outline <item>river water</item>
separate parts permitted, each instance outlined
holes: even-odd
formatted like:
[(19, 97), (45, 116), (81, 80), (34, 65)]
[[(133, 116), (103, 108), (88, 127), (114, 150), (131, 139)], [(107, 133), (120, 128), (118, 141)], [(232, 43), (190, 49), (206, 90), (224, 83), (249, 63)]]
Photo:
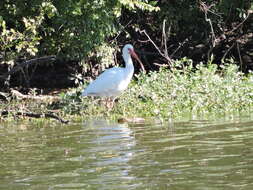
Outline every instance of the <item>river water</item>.
[(137, 189), (142, 190), (161, 190), (165, 189), (176, 190), (215, 190), (219, 189), (226, 190), (253, 190), (253, 118), (248, 118), (212, 121), (208, 120), (192, 120), (174, 123), (142, 125), (121, 124), (101, 120), (87, 121), (65, 125), (50, 124), (43, 126), (19, 123), (11, 124), (0, 123), (0, 189), (7, 190), (58, 190), (62, 189), (121, 190)]

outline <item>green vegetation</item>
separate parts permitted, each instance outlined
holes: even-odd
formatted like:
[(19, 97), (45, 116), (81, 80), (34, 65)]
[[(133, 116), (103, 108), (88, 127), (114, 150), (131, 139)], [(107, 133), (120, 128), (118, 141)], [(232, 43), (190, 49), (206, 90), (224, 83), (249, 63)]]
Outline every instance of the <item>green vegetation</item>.
[[(191, 114), (195, 116), (203, 116), (207, 114), (234, 113), (251, 110), (253, 98), (252, 76), (253, 64), (252, 66), (253, 2), (242, 0), (205, 1), (127, 0), (77, 0), (73, 1), (39, 0), (30, 1), (24, 0), (15, 1), (1, 0), (0, 7), (0, 111), (8, 116), (15, 115), (16, 108), (19, 107), (19, 117), (24, 112), (40, 113), (45, 114), (50, 112), (55, 113), (63, 117), (106, 117), (110, 119), (115, 119), (119, 117), (156, 117), (165, 119), (182, 117), (186, 114)], [(116, 60), (120, 57), (119, 50), (122, 45), (131, 42), (137, 50), (144, 50), (140, 55), (147, 72), (136, 75), (128, 90), (120, 97), (113, 110), (109, 111), (96, 99), (92, 101), (88, 98), (81, 99), (80, 92), (87, 83), (89, 78), (94, 78), (106, 68), (121, 64)], [(60, 99), (44, 101), (18, 95), (13, 96), (12, 91), (13, 87), (25, 95), (33, 95), (37, 96), (51, 88), (57, 88)], [(54, 54), (57, 60), (40, 64), (36, 58)], [(61, 87), (71, 87), (66, 93)], [(66, 81), (67, 85), (58, 85)], [(32, 64), (26, 61), (32, 59)]]
[[(92, 1), (82, 0), (69, 1), (65, 0), (60, 1), (50, 0), (36, 0), (32, 1), (22, 0), (17, 1), (1, 0), (0, 5), (0, 64), (9, 64), (11, 67), (18, 62), (21, 58), (25, 60), (39, 56), (50, 55), (56, 55), (60, 61), (76, 60), (82, 67), (81, 75), (85, 76), (98, 73), (92, 67), (98, 64), (109, 64), (97, 59), (99, 53), (97, 50), (101, 47), (105, 48), (110, 47), (114, 48), (129, 41), (136, 42), (144, 37), (137, 31), (145, 29), (156, 44), (163, 44), (164, 39), (160, 37), (162, 32), (163, 22), (166, 20), (167, 25), (165, 27), (168, 51), (172, 58), (177, 59), (185, 56), (194, 60), (207, 62), (207, 61), (213, 53), (218, 62), (223, 57), (229, 57), (233, 56), (237, 63), (241, 63), (235, 44), (244, 33), (243, 40), (240, 44), (241, 59), (249, 55), (251, 51), (247, 51), (247, 46), (252, 30), (252, 20), (253, 2), (242, 0), (204, 1), (187, 1), (127, 0), (96, 0)], [(150, 42), (147, 49), (152, 49), (152, 45)], [(173, 52), (181, 45), (182, 46), (177, 52)], [(148, 57), (149, 60), (153, 61), (154, 57)], [(138, 46), (147, 46), (146, 44), (138, 44)], [(31, 75), (32, 71), (26, 74)], [(246, 64), (245, 69), (249, 69)], [(109, 65), (117, 64), (114, 62)]]
[[(57, 55), (59, 59), (66, 60), (76, 60), (82, 63), (91, 55), (95, 48), (105, 45), (106, 39), (116, 34), (122, 27), (118, 21), (117, 21), (121, 15), (122, 8), (126, 8), (130, 10), (137, 9), (150, 11), (159, 10), (145, 1), (119, 0), (98, 0), (92, 1), (82, 0), (72, 1), (64, 0), (60, 1), (48, 0), (38, 0), (30, 1), (24, 0), (16, 1), (2, 0), (0, 3), (0, 54), (2, 57), (0, 63), (7, 63), (12, 64), (20, 57), (27, 59), (35, 56), (39, 56), (47, 54), (52, 54)], [(87, 66), (84, 63), (83, 67)]]
[[(226, 64), (218, 66), (210, 62), (208, 65), (200, 64), (194, 68), (191, 60), (184, 58), (184, 59), (176, 61), (174, 67), (170, 68), (164, 68), (158, 71), (154, 71), (147, 73), (141, 73), (135, 76), (135, 80), (133, 80), (128, 89), (120, 96), (112, 110), (109, 111), (101, 101), (100, 99), (88, 97), (82, 98), (80, 95), (85, 85), (81, 85), (77, 88), (71, 89), (61, 93), (56, 101), (49, 98), (47, 102), (38, 100), (28, 99), (24, 101), (13, 100), (6, 104), (1, 104), (0, 110), (13, 110), (8, 116), (15, 115), (16, 107), (20, 107), (18, 111), (28, 111), (34, 113), (55, 113), (65, 119), (73, 119), (98, 118), (102, 117), (107, 119), (116, 120), (120, 118), (134, 118), (138, 117), (149, 118), (158, 118), (165, 121), (171, 119), (177, 120), (186, 116), (196, 118), (207, 118), (211, 115), (233, 115), (252, 111), (253, 105), (253, 73), (245, 74), (239, 71), (237, 66), (233, 64)], [(34, 90), (30, 95), (37, 95)]]
[(116, 119), (120, 117), (157, 117), (167, 120), (171, 118), (175, 119), (182, 118), (187, 114), (192, 114), (195, 118), (204, 117), (213, 114), (234, 114), (251, 110), (253, 105), (253, 74), (246, 75), (238, 71), (238, 67), (234, 65), (228, 64), (220, 66), (210, 63), (206, 66), (201, 64), (194, 68), (191, 60), (184, 59), (177, 62), (177, 66), (170, 69), (162, 69), (159, 71), (153, 71), (148, 74), (142, 73), (136, 76), (137, 80), (133, 81), (129, 88), (119, 99), (114, 108), (110, 111), (103, 105), (98, 103), (98, 100), (91, 101), (91, 98), (87, 98), (80, 99), (80, 91), (83, 87), (66, 93), (61, 95), (62, 99), (62, 106), (61, 110), (66, 114), (75, 114), (86, 117), (106, 117), (110, 119)]

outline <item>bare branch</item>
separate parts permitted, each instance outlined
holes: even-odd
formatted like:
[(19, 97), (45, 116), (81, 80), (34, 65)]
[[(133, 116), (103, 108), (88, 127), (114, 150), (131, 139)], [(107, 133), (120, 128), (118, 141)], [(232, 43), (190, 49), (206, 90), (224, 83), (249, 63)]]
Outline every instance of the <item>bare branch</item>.
[(173, 62), (171, 58), (168, 56), (167, 43), (167, 38), (165, 30), (165, 25), (166, 21), (164, 19), (163, 26), (163, 35), (162, 37), (164, 41), (164, 52), (162, 52), (159, 48), (147, 33), (145, 30), (140, 31), (140, 34), (145, 34), (145, 35), (148, 39), (149, 43), (150, 41), (159, 53), (160, 55), (166, 59), (170, 66), (171, 66)]
[(149, 41), (149, 43), (150, 41), (157, 50), (161, 56), (165, 57), (165, 56), (161, 51), (159, 48), (150, 37), (146, 32), (147, 31), (143, 30), (139, 32), (141, 33), (139, 34), (145, 34)]
[(166, 27), (166, 20), (163, 20), (163, 33), (162, 38), (164, 42), (164, 55), (167, 57), (169, 57), (168, 53), (167, 44), (167, 39), (165, 25)]
[(173, 57), (176, 52), (188, 41), (188, 38), (187, 38), (181, 43), (179, 43), (179, 45), (173, 52), (170, 56)]
[(25, 61), (20, 64), (16, 66), (6, 73), (2, 75), (0, 75), (0, 79), (5, 80), (7, 79), (5, 78), (9, 78), (7, 77), (21, 70), (23, 67), (28, 66), (35, 63), (47, 61), (52, 61), (56, 59), (56, 56), (43, 56), (45, 57), (36, 58), (26, 61)]
[(231, 30), (232, 31), (230, 31), (226, 33), (231, 33), (238, 29), (241, 25), (243, 25), (245, 21), (249, 18), (250, 13), (248, 11), (248, 13), (244, 20)]
[(111, 40), (109, 41), (113, 41), (116, 40), (125, 29), (128, 25), (132, 23), (132, 20), (131, 20), (124, 26), (123, 27), (117, 35), (116, 37), (115, 37)]
[(221, 60), (224, 61), (225, 59), (225, 58), (231, 49), (234, 47), (235, 43), (233, 43), (224, 54)]
[(240, 66), (242, 70), (242, 68), (243, 63), (240, 51), (239, 43), (237, 41), (237, 49), (240, 62)]
[(167, 67), (169, 66), (165, 64), (161, 64), (154, 62), (153, 64), (158, 66), (161, 67)]
[(213, 49), (216, 45), (216, 38), (213, 27), (211, 19), (209, 17), (208, 19), (208, 15), (207, 17), (208, 12), (214, 13), (209, 10), (212, 6), (214, 6), (213, 4), (209, 6), (207, 6), (204, 2), (200, 1), (200, 9), (204, 12), (205, 16), (205, 21), (209, 23), (211, 29), (212, 43), (212, 47)]

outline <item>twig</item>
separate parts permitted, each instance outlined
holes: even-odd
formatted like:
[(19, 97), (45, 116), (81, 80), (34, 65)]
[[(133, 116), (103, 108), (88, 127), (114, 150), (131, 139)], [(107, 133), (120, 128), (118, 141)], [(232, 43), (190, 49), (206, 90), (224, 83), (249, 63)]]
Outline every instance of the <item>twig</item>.
[(45, 57), (36, 58), (23, 62), (20, 64), (16, 66), (6, 73), (2, 75), (0, 75), (0, 79), (5, 80), (11, 75), (17, 72), (23, 68), (23, 67), (28, 66), (34, 63), (48, 61), (52, 61), (56, 59), (56, 56), (43, 56)]
[(169, 55), (172, 57), (173, 57), (176, 52), (188, 41), (188, 38), (187, 38), (181, 43), (179, 43), (179, 46), (174, 50), (172, 54)]
[(230, 31), (226, 33), (231, 33), (238, 29), (242, 24), (243, 26), (243, 24), (249, 17), (250, 13), (248, 11), (248, 13), (244, 20), (231, 30), (232, 31)]
[(239, 44), (240, 43), (236, 42), (237, 46), (238, 56), (239, 54), (240, 66), (242, 70), (242, 66), (243, 64), (240, 51)]
[[(167, 39), (165, 27), (166, 25), (166, 21), (164, 18), (163, 23), (163, 32), (162, 39), (164, 40), (162, 40), (164, 43), (164, 55), (167, 57), (169, 57), (168, 53), (167, 44)], [(170, 31), (170, 26), (169, 28), (169, 33)]]
[(132, 20), (131, 20), (124, 26), (123, 27), (119, 33), (118, 33), (116, 37), (115, 37), (111, 40), (109, 41), (113, 41), (116, 40), (119, 36), (125, 29), (130, 23), (131, 25)]
[[(213, 27), (212, 22), (210, 18), (208, 18), (207, 13), (209, 12), (214, 13), (209, 10), (213, 5), (207, 6), (204, 2), (200, 1), (200, 7), (203, 12), (204, 12), (205, 16), (206, 23), (207, 22), (208, 22), (210, 26), (211, 30), (212, 40), (212, 46), (211, 51), (216, 45), (216, 39)], [(209, 54), (208, 57), (209, 59)]]
[(0, 111), (0, 115), (3, 116), (7, 116), (5, 115), (11, 114), (17, 116), (23, 116), (35, 118), (50, 118), (55, 119), (64, 124), (66, 124), (70, 121), (66, 120), (65, 120), (56, 115), (49, 113), (39, 113), (27, 112), (17, 111), (17, 112), (10, 110), (12, 111), (4, 110), (2, 111)]
[(149, 39), (147, 40), (153, 44), (153, 45), (157, 50), (161, 56), (165, 58), (168, 62), (170, 66), (171, 66), (173, 62), (171, 58), (168, 56), (167, 47), (167, 42), (165, 30), (165, 25), (166, 21), (164, 21), (163, 24), (163, 32), (164, 44), (165, 42), (164, 47), (164, 54), (155, 43), (150, 37), (145, 30), (140, 31), (140, 34), (145, 34), (145, 36)]
[(146, 32), (147, 31), (143, 30), (139, 32), (141, 33), (139, 34), (143, 34), (144, 33), (148, 39), (150, 43), (151, 42), (153, 45), (157, 50), (161, 56), (165, 57), (165, 56), (154, 42)]
[(221, 60), (224, 61), (226, 56), (230, 50), (234, 47), (235, 43), (233, 43), (224, 54)]
[(153, 64), (158, 66), (161, 67), (167, 67), (169, 66), (165, 64), (161, 64), (154, 62), (153, 63)]
[(140, 40), (138, 39), (139, 42), (144, 43), (148, 43), (150, 41), (148, 40)]
[(8, 101), (8, 94), (3, 92), (0, 92), (0, 100), (7, 101)]
[[(8, 88), (9, 88), (10, 84), (10, 82), (11, 76), (9, 75), (5, 78), (4, 82), (4, 86)], [(13, 68), (13, 64), (9, 64), (7, 68), (8, 72)], [(1, 78), (0, 77), (0, 79), (1, 79)]]

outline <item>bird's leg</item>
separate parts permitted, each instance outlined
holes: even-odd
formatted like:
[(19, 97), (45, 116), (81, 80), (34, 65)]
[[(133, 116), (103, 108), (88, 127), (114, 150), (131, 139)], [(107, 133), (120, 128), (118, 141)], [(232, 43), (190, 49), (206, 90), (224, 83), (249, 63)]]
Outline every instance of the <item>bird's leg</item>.
[(101, 104), (99, 105), (103, 105), (107, 107), (107, 98), (101, 98), (99, 103)]
[(109, 98), (100, 99), (101, 104), (103, 104), (109, 111), (112, 110), (113, 106), (114, 106), (114, 102), (115, 98), (113, 97), (107, 97)]
[(106, 107), (107, 108), (111, 107), (110, 106), (110, 98), (108, 98), (104, 97), (106, 98), (101, 98), (100, 101), (100, 103)]
[(110, 98), (109, 96), (108, 101), (106, 105), (106, 107), (107, 107), (109, 111), (111, 111), (114, 105), (114, 102), (115, 98), (111, 97)]

